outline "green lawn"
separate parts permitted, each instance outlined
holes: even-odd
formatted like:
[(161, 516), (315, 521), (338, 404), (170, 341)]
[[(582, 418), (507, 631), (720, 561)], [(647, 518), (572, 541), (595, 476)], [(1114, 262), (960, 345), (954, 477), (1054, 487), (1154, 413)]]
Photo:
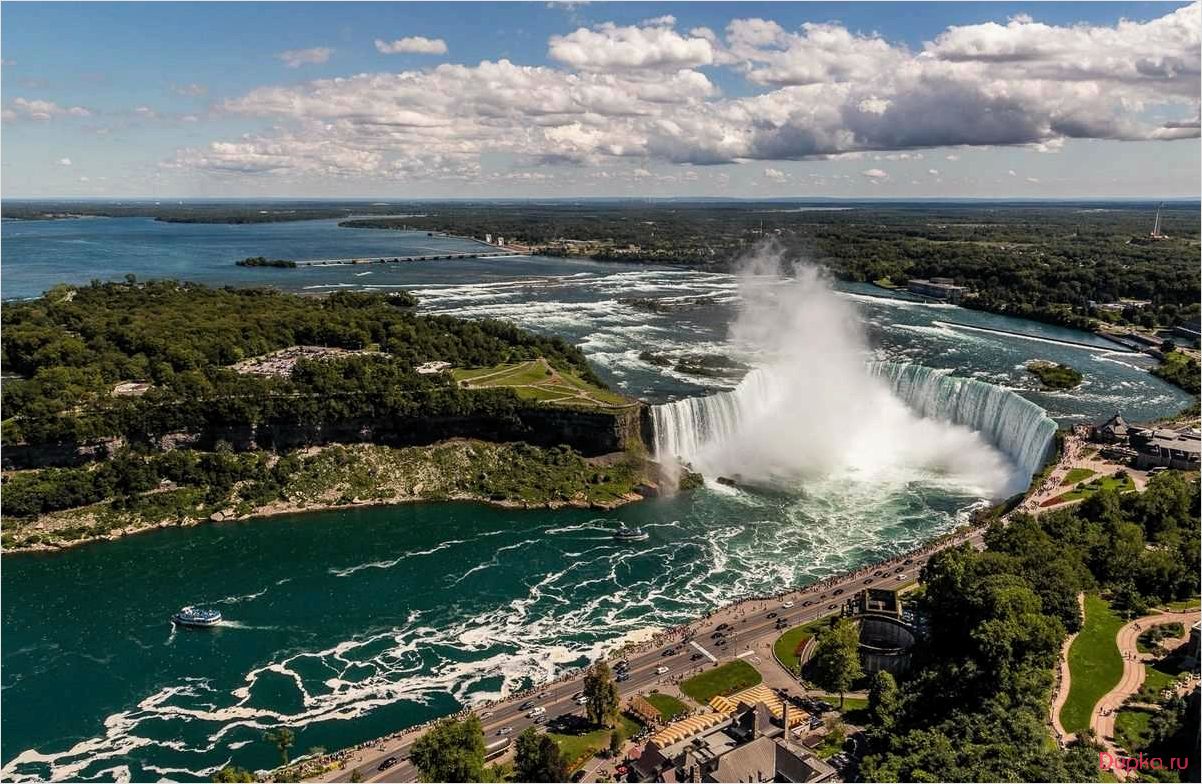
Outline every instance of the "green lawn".
[(646, 700), (658, 710), (662, 719), (666, 722), (671, 721), (677, 717), (689, 711), (689, 709), (685, 704), (673, 696), (659, 692), (653, 692), (648, 694), (644, 695)]
[(627, 405), (632, 402), (619, 394), (593, 385), (566, 370), (552, 370), (540, 359), (516, 363), (506, 363), (485, 368), (452, 369), (452, 376), (459, 382), (471, 388), (483, 388), (504, 387), (511, 388), (521, 397), (542, 402), (568, 403), (587, 406), (600, 404), (615, 406)]
[(1165, 603), (1161, 605), (1162, 608), (1173, 611), (1183, 611), (1199, 607), (1202, 601), (1198, 596), (1187, 599)]
[(761, 674), (751, 665), (744, 660), (738, 659), (683, 681), (680, 685), (682, 691), (700, 704), (708, 704), (709, 700), (715, 696), (721, 695), (725, 696), (759, 684), (762, 680)]
[(1056, 498), (1055, 502), (1063, 502), (1084, 499), (1104, 489), (1120, 493), (1131, 492), (1135, 490), (1134, 482), (1129, 476), (1125, 476), (1120, 479), (1110, 476), (1104, 476), (1093, 480), (1085, 484), (1083, 489), (1070, 491)]
[(796, 675), (799, 671), (799, 664), (798, 655), (804, 645), (813, 635), (807, 627), (803, 625), (788, 630), (777, 639), (774, 644), (774, 651), (777, 659)]
[(1097, 474), (1093, 469), (1081, 468), (1072, 468), (1067, 474), (1062, 484), (1071, 486), (1083, 481)]
[(1118, 683), (1122, 675), (1123, 661), (1115, 641), (1116, 633), (1123, 624), (1122, 619), (1112, 611), (1108, 603), (1096, 595), (1090, 594), (1085, 597), (1085, 616), (1083, 628), (1073, 642), (1068, 653), (1071, 686), (1068, 697), (1060, 712), (1061, 723), (1067, 732), (1078, 733), (1088, 729), (1092, 710), (1098, 699)]
[(1182, 656), (1174, 653), (1150, 665), (1145, 665), (1145, 678), (1140, 691), (1141, 699), (1148, 702), (1159, 702), (1161, 691), (1172, 686), (1176, 681), (1178, 676), (1187, 669), (1182, 666)]
[[(548, 734), (558, 745), (563, 756), (568, 762), (570, 768), (575, 769), (598, 752), (608, 748), (612, 730), (602, 728), (578, 734), (568, 734), (549, 732)], [(628, 738), (642, 730), (642, 725), (624, 714), (621, 717), (621, 728), (624, 736)]]
[[(868, 724), (867, 698), (851, 697), (849, 696), (844, 698), (844, 704), (842, 710), (842, 716), (848, 722), (855, 725), (862, 726)], [(829, 700), (837, 706), (839, 701), (836, 694)]]
[(1129, 752), (1135, 752), (1143, 748), (1148, 742), (1148, 728), (1152, 715), (1151, 711), (1136, 709), (1122, 709), (1115, 715), (1115, 740), (1117, 744)]
[(774, 651), (777, 658), (788, 668), (797, 674), (799, 664), (797, 655), (806, 641), (829, 623), (829, 618), (821, 618), (790, 629), (783, 633), (774, 643)]

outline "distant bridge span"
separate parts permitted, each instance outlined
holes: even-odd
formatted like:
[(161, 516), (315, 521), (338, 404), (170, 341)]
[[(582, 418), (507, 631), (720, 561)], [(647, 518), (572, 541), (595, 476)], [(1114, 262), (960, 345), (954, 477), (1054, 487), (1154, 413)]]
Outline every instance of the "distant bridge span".
[(379, 257), (364, 257), (329, 259), (301, 260), (295, 262), (296, 267), (314, 267), (367, 264), (380, 264), (414, 262), (440, 260), (452, 260), (478, 258), (487, 258), (508, 257), (524, 255), (515, 251), (505, 250), (488, 251), (426, 254), (418, 255)]

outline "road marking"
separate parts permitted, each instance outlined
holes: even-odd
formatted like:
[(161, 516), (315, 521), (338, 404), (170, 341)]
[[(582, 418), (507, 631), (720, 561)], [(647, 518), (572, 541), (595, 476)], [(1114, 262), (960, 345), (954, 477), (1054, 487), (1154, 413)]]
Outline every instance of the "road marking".
[(748, 650), (741, 653), (737, 654), (735, 658), (743, 658), (753, 656), (755, 652)]
[(718, 661), (716, 657), (695, 641), (690, 641), (690, 645), (710, 660), (711, 662), (716, 664)]

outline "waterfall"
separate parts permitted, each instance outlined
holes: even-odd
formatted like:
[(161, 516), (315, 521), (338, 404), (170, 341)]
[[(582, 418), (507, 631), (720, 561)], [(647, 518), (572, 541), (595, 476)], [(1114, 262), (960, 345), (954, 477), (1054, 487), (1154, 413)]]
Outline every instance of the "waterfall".
[[(868, 365), (869, 378), (878, 380), (908, 409), (924, 419), (961, 426), (974, 431), (1005, 455), (1028, 480), (1046, 459), (1057, 426), (1040, 407), (1012, 391), (980, 381), (953, 376), (950, 372), (916, 365), (880, 362)], [(706, 396), (688, 398), (651, 407), (654, 449), (657, 459), (681, 458), (692, 462), (702, 456), (702, 450), (720, 451), (725, 443), (734, 441), (741, 428), (767, 411), (790, 416), (838, 416), (830, 412), (808, 411), (789, 398), (788, 383), (772, 372), (759, 369), (748, 374), (735, 389)], [(847, 390), (848, 397), (858, 396), (858, 390)], [(881, 432), (881, 438), (891, 437), (889, 432)]]
[(1057, 426), (1041, 407), (1011, 390), (978, 380), (953, 376), (949, 370), (942, 370), (906, 363), (874, 362), (869, 367), (873, 374), (889, 383), (894, 394), (921, 416), (958, 424), (980, 433), (1005, 454), (1029, 477), (1041, 468), (1050, 451)]

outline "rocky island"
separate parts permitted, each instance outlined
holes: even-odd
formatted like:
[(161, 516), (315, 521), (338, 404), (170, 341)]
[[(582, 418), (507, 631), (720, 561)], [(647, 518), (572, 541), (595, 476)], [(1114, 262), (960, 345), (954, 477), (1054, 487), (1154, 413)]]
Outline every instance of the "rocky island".
[(1067, 365), (1043, 361), (1031, 361), (1026, 366), (1027, 370), (1039, 379), (1045, 389), (1056, 390), (1065, 390), (1075, 388), (1083, 382), (1083, 375), (1075, 369)]

